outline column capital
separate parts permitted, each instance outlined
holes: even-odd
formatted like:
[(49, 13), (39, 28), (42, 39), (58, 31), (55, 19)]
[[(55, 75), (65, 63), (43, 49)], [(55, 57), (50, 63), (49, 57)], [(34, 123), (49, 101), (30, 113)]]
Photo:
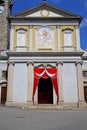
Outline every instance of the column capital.
[(11, 29), (14, 29), (14, 25), (11, 25)]
[(82, 65), (83, 63), (83, 61), (78, 61), (74, 64), (78, 65), (78, 64)]
[(57, 26), (57, 29), (60, 29), (60, 26)]
[(32, 29), (32, 25), (30, 25), (30, 29)]
[(34, 62), (30, 61), (32, 62), (27, 62), (27, 66), (30, 64), (34, 65)]
[(76, 25), (76, 29), (79, 29), (79, 25)]
[(55, 63), (57, 64), (55, 65), (59, 65), (59, 64), (63, 65), (63, 61), (59, 61)]
[(13, 61), (8, 61), (8, 65), (13, 64), (11, 65), (15, 65), (15, 62)]

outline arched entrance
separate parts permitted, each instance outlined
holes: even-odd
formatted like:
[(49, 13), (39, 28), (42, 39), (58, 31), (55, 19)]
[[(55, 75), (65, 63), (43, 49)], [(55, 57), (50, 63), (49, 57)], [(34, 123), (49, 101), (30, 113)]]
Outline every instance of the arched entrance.
[(1, 104), (5, 104), (6, 103), (7, 91), (7, 87), (2, 87), (1, 90)]
[(40, 78), (39, 80), (38, 87), (38, 104), (53, 104), (53, 89), (52, 82), (50, 77), (49, 77), (45, 79), (44, 78)]
[[(32, 98), (33, 104), (35, 99), (36, 98), (34, 98), (36, 90), (38, 90), (38, 103), (41, 104), (53, 104), (53, 87), (56, 95), (57, 101), (57, 105), (58, 103), (58, 98), (59, 100), (58, 91), (57, 74), (57, 70), (56, 68), (52, 68), (48, 67), (46, 68), (34, 68), (34, 78), (33, 91)], [(46, 97), (46, 99), (43, 98)]]

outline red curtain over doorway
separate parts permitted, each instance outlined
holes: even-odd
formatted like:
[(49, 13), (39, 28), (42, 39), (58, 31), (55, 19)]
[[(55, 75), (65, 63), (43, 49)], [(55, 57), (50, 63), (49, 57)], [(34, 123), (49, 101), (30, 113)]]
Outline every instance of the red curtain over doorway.
[(57, 96), (57, 100), (58, 98), (58, 89), (57, 76), (57, 69), (55, 68), (34, 68), (34, 79), (33, 92), (33, 98), (32, 96), (34, 102), (34, 97), (36, 90), (37, 89), (39, 80), (41, 77), (46, 79), (46, 78), (50, 77), (51, 78), (54, 89)]

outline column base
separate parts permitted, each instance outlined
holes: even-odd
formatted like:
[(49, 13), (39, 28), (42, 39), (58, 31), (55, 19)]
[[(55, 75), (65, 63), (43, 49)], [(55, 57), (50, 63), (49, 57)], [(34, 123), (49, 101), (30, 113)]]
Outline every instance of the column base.
[(83, 101), (79, 101), (78, 103), (78, 107), (81, 108), (86, 108), (87, 106), (87, 104)]
[(5, 105), (8, 106), (13, 106), (13, 102), (11, 101), (6, 101)]
[(64, 105), (64, 100), (59, 100), (58, 105), (62, 105), (60, 106)]
[(34, 105), (33, 102), (34, 101), (27, 101), (27, 107), (30, 107)]

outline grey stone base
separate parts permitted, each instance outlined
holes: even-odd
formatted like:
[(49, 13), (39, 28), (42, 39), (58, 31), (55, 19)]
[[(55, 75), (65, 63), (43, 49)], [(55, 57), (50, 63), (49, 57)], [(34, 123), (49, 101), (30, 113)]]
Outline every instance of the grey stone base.
[(37, 104), (34, 105), (32, 101), (29, 101), (25, 103), (14, 103), (10, 101), (11, 102), (6, 102), (5, 106), (6, 105), (7, 106), (11, 106), (15, 107), (13, 106), (25, 108), (38, 109), (44, 109), (42, 110), (47, 109), (52, 109), (65, 110), (70, 110), (74, 108), (87, 108), (87, 104), (85, 102), (73, 103), (69, 103), (59, 102), (58, 105), (50, 104), (39, 104), (35, 105)]
[(81, 108), (87, 108), (87, 104), (83, 101), (79, 101), (78, 103), (78, 107)]

